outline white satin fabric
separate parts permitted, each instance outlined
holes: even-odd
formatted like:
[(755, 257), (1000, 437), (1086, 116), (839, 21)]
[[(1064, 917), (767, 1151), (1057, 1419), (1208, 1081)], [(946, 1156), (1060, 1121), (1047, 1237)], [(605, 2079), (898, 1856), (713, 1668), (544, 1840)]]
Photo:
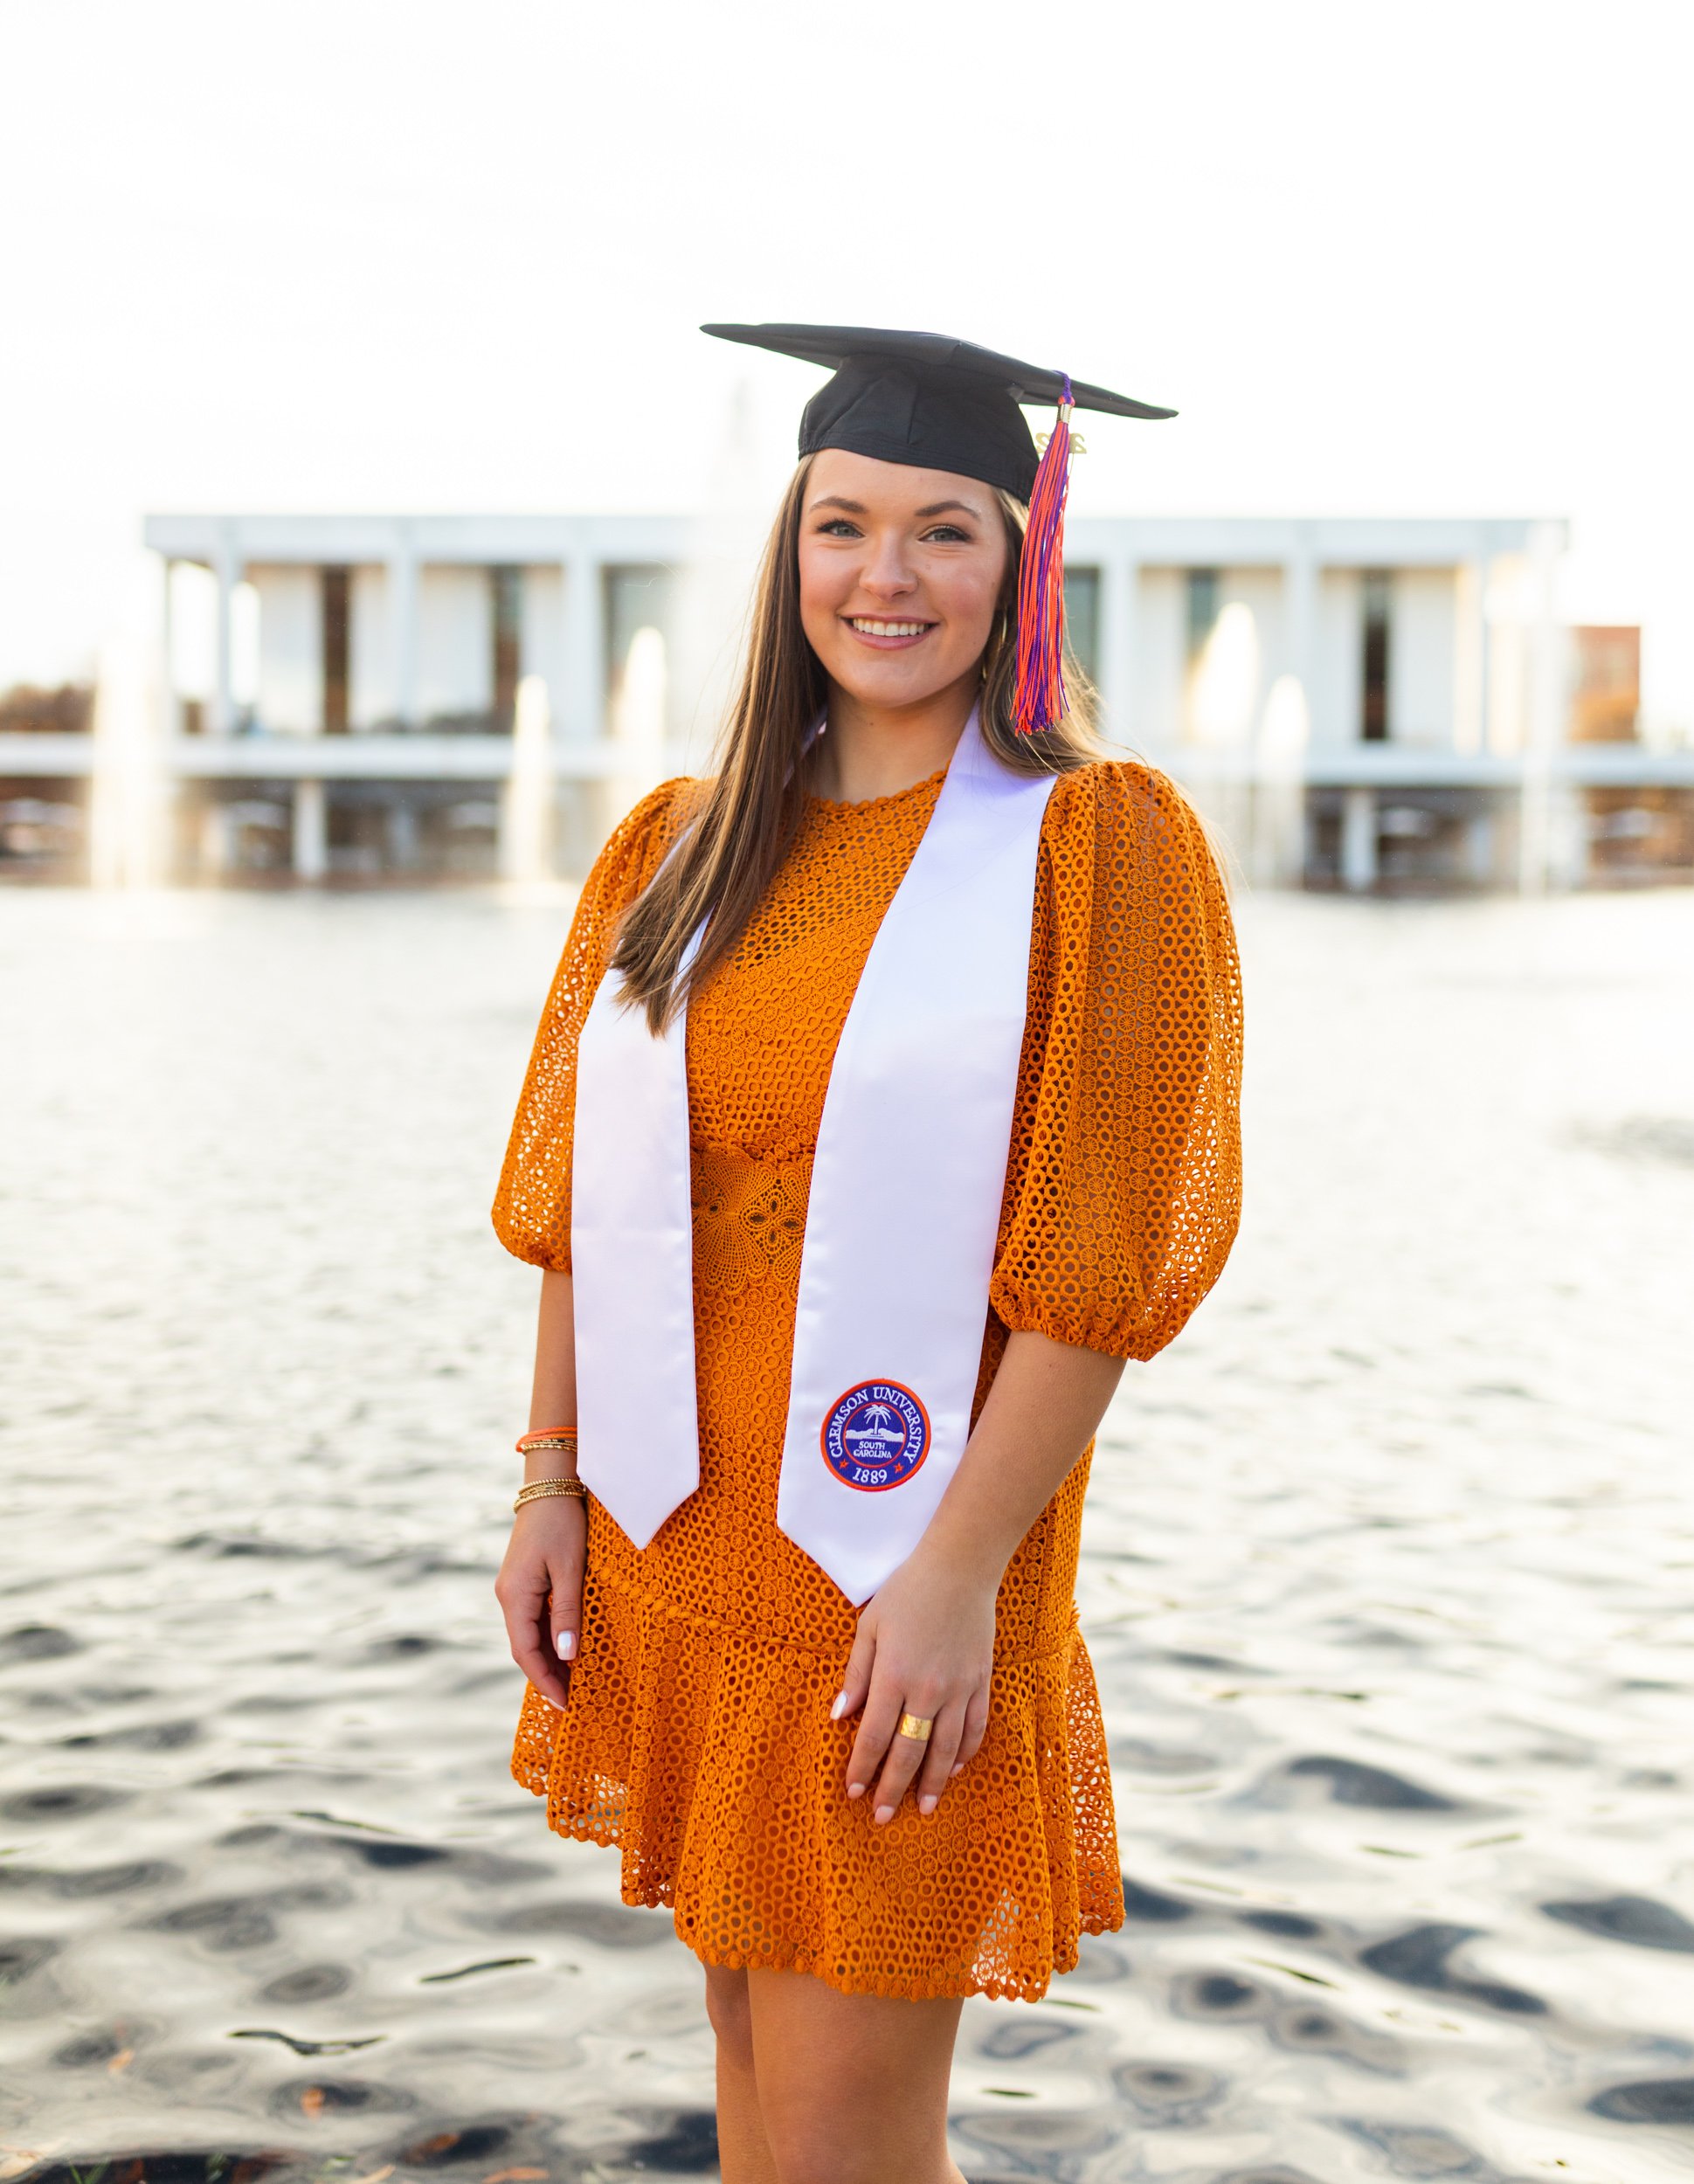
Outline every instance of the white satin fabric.
[[(869, 950), (831, 1071), (811, 1182), (778, 1510), (778, 1524), (856, 1604), (868, 1598), (916, 1544), (963, 1455), (979, 1364), (1025, 1022), (1036, 858), (1051, 778), (1014, 776), (986, 750), (974, 713), (957, 747), (930, 821)], [(571, 1193), (581, 1472), (592, 1491), (639, 1546), (698, 1485), (685, 1035), (680, 1025), (655, 1041), (640, 1013), (622, 1010), (602, 983), (584, 1027), (579, 1054)], [(847, 1441), (923, 1452), (908, 1475), (826, 1455), (823, 1429), (847, 1391), (865, 1392), (853, 1419), (884, 1421)], [(915, 1400), (867, 1409), (882, 1383)]]
[(622, 1006), (609, 974), (598, 988), (579, 1036), (571, 1177), (571, 1246), (579, 1475), (638, 1547), (698, 1484), (698, 1442), (693, 1299), (690, 1145), (684, 1020), (677, 1018), (660, 1040), (651, 1035), (644, 1012)]

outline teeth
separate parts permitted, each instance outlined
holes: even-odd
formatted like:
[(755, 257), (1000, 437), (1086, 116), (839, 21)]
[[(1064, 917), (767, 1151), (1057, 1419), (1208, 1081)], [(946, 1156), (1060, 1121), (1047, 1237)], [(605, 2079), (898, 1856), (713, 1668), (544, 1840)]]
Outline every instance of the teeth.
[(913, 636), (921, 635), (928, 625), (921, 622), (894, 622), (875, 621), (860, 618), (853, 618), (853, 627), (863, 633), (889, 637)]

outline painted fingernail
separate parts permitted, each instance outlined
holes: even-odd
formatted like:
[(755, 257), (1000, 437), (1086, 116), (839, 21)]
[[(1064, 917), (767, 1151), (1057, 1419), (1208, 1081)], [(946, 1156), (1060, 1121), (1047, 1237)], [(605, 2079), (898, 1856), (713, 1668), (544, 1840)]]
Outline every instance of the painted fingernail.
[(950, 1779), (955, 1778), (964, 1771), (965, 1763), (961, 1762), (954, 1765), (951, 1770)]
[(855, 1800), (862, 1796), (864, 1793), (864, 1785), (857, 1783), (850, 1783), (847, 1787), (847, 1794), (849, 1800)]
[(934, 1794), (927, 1794), (920, 1800), (919, 1808), (921, 1814), (927, 1816), (935, 1811), (939, 1799)]
[(894, 1810), (892, 1807), (884, 1806), (877, 1807), (875, 1813), (875, 1822), (879, 1825), (888, 1824), (894, 1815)]
[(557, 1635), (556, 1642), (559, 1657), (567, 1661), (575, 1660), (577, 1650), (577, 1641), (575, 1634), (568, 1631), (562, 1631)]
[(847, 1691), (842, 1691), (835, 1699), (830, 1711), (830, 1717), (832, 1721), (839, 1721), (846, 1711), (848, 1702)]

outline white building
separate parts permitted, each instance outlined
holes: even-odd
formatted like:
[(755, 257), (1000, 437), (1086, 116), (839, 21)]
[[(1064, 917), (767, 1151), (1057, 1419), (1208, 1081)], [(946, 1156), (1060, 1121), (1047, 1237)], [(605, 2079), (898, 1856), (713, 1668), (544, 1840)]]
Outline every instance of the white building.
[[(269, 868), (307, 880), (343, 874), (579, 872), (617, 812), (666, 772), (700, 767), (730, 666), (755, 541), (715, 537), (681, 517), (154, 515), (145, 542), (165, 563), (164, 698), (155, 735), (165, 791), (165, 868), (183, 879)], [(1073, 519), (1066, 544), (1073, 642), (1100, 688), (1108, 733), (1176, 775), (1207, 808), (1253, 878), (1282, 884), (1575, 884), (1654, 835), (1690, 833), (1694, 755), (1566, 739), (1568, 664), (1551, 602), (1565, 527), (1521, 520)], [(0, 736), (0, 798), (93, 768), (73, 737)]]

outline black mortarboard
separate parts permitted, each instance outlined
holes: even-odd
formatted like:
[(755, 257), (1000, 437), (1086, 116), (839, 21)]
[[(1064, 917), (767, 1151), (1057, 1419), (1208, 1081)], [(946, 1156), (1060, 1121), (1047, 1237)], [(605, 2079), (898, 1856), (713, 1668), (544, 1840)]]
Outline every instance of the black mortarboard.
[[(702, 331), (829, 368), (834, 374), (803, 411), (799, 446), (802, 457), (832, 447), (902, 465), (952, 473), (1000, 488), (1029, 504), (1017, 583), (1017, 666), (1013, 704), (1019, 730), (1035, 734), (1056, 726), (1068, 710), (1063, 681), (1063, 526), (1074, 407), (1152, 420), (1174, 413), (950, 337), (909, 331), (771, 323), (751, 325), (712, 323)], [(1040, 454), (1019, 404), (1055, 403), (1056, 425)]]
[(944, 335), (898, 330), (771, 323), (748, 325), (713, 323), (702, 328), (707, 334), (771, 350), (833, 370), (834, 377), (808, 402), (800, 421), (799, 453), (838, 448), (881, 460), (971, 477), (1029, 501), (1040, 457), (1019, 404), (1061, 404), (1138, 418), (1161, 419), (1176, 413)]

